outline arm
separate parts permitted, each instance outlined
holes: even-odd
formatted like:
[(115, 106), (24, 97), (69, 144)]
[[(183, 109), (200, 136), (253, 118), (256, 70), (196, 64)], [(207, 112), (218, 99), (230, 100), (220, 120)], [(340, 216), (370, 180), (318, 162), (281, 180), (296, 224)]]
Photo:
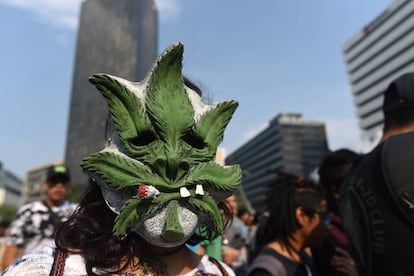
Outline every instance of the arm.
[(359, 274), (357, 270), (357, 267), (355, 262), (351, 256), (348, 252), (340, 248), (336, 248), (335, 250), (335, 254), (330, 260), (331, 265), (339, 272), (340, 272), (344, 275), (349, 276), (358, 276)]
[(27, 241), (24, 234), (30, 232), (27, 228), (28, 223), (27, 223), (32, 213), (27, 211), (21, 207), (17, 213), (15, 220), (11, 224), (8, 229), (6, 235), (6, 246), (2, 260), (2, 270), (8, 266), (12, 263), (19, 257), (20, 257), (23, 252), (24, 245)]
[(238, 251), (237, 249), (230, 247), (224, 247), (222, 253), (222, 258), (223, 262), (230, 266), (231, 266), (234, 261), (237, 260), (240, 255), (239, 249)]
[(15, 259), (16, 259), (20, 256), (22, 252), (22, 248), (15, 245), (8, 245), (5, 250), (3, 257), (2, 265), (2, 269), (6, 268), (8, 266), (12, 263), (13, 263)]

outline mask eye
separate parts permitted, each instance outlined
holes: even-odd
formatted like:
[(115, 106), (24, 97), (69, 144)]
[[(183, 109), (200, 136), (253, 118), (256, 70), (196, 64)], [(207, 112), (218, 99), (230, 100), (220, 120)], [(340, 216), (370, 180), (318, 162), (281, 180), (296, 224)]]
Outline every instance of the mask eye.
[(203, 149), (206, 145), (202, 138), (192, 132), (187, 132), (183, 137), (183, 139), (186, 143), (194, 148), (199, 149)]
[(153, 132), (149, 131), (144, 131), (140, 133), (139, 134), (137, 137), (130, 139), (129, 138), (129, 143), (135, 146), (144, 146), (149, 144), (156, 140), (156, 137)]

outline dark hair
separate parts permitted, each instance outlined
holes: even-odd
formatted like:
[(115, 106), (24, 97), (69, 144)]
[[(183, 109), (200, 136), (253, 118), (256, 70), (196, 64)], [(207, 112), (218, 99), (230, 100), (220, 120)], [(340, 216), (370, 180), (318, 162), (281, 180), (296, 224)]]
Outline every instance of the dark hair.
[(275, 183), (271, 183), (273, 187), (267, 202), (268, 216), (263, 222), (258, 231), (257, 240), (257, 249), (256, 254), (268, 243), (274, 241), (278, 241), (284, 246), (289, 253), (293, 249), (289, 239), (292, 239), (295, 231), (301, 228), (296, 219), (296, 210), (299, 206), (307, 216), (313, 216), (319, 206), (322, 199), (322, 195), (312, 182), (306, 180), (301, 177), (299, 178), (291, 176), (282, 176), (277, 179)]
[(202, 91), (200, 87), (198, 86), (192, 81), (188, 78), (184, 76), (183, 79), (185, 85), (194, 91), (201, 97), (203, 96), (202, 93)]
[(351, 150), (343, 148), (329, 153), (325, 155), (320, 164), (318, 169), (319, 179), (319, 183), (326, 193), (328, 206), (329, 210), (338, 213), (338, 208), (337, 201), (334, 197), (331, 191), (331, 187), (336, 187), (339, 191), (346, 176), (352, 164), (360, 155), (357, 153)]
[(250, 211), (246, 208), (242, 207), (244, 208), (239, 209), (238, 212), (237, 216), (240, 218), (241, 217), (245, 214), (252, 215)]
[[(145, 250), (148, 243), (135, 232), (130, 232), (127, 236), (122, 239), (114, 237), (112, 231), (116, 215), (108, 208), (97, 183), (90, 179), (89, 181), (90, 185), (79, 205), (76, 211), (69, 219), (58, 226), (56, 230), (55, 242), (58, 250), (70, 253), (81, 254), (85, 260), (85, 265), (88, 275), (98, 275), (93, 272), (93, 268), (110, 269), (111, 273), (119, 273), (130, 265), (137, 267), (141, 264), (157, 267), (160, 261), (157, 256), (151, 254)], [(228, 215), (229, 210), (221, 202), (217, 205), (223, 210), (224, 214)], [(191, 240), (197, 240), (198, 236), (194, 235)], [(138, 256), (139, 263), (135, 261)]]
[(88, 275), (97, 275), (91, 270), (94, 268), (114, 268), (118, 267), (123, 257), (126, 258), (125, 265), (118, 270), (120, 271), (130, 264), (134, 256), (140, 256), (142, 247), (138, 246), (145, 241), (135, 233), (131, 233), (123, 239), (115, 238), (112, 234), (112, 230), (116, 214), (111, 211), (107, 206), (103, 198), (100, 188), (94, 181), (90, 180), (90, 186), (75, 213), (66, 221), (59, 225), (56, 231), (55, 242), (58, 249), (63, 252), (76, 253), (80, 253), (85, 259), (85, 264)]
[(404, 127), (414, 124), (414, 110), (412, 109), (404, 109), (402, 110), (397, 110), (387, 113), (384, 114), (384, 126), (383, 131), (385, 132)]

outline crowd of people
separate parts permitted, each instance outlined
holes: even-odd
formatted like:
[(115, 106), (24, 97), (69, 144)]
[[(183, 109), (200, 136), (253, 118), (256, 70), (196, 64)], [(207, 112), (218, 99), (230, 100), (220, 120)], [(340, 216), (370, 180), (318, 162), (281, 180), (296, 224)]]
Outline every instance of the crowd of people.
[(89, 187), (79, 204), (70, 203), (65, 198), (70, 185), (69, 169), (63, 165), (51, 166), (47, 173), (44, 184), (45, 200), (31, 203), (20, 208), (15, 219), (8, 229), (5, 240), (7, 245), (2, 259), (3, 275), (149, 275), (326, 276), (414, 275), (414, 265), (411, 261), (411, 253), (414, 248), (414, 186), (411, 181), (414, 172), (414, 73), (403, 74), (391, 82), (384, 94), (384, 134), (382, 140), (370, 153), (363, 155), (347, 149), (341, 149), (330, 152), (319, 162), (317, 182), (306, 175), (296, 175), (281, 171), (270, 185), (265, 213), (255, 213), (241, 205), (234, 194), (241, 182), (242, 171), (238, 165), (222, 166), (212, 161), (225, 129), (237, 106), (236, 101), (226, 101), (212, 105), (203, 103), (198, 88), (182, 75), (183, 44), (177, 43), (168, 48), (157, 60), (150, 72), (142, 82), (136, 83), (105, 74), (94, 75), (90, 80), (104, 97), (111, 112), (108, 122), (112, 131), (103, 150), (86, 157), (80, 164), (89, 177)]

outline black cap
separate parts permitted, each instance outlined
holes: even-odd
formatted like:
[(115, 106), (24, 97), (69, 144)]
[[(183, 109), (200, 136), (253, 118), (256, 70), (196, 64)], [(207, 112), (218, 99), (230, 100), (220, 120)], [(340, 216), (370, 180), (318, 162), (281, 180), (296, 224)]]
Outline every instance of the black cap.
[(58, 179), (67, 182), (71, 179), (70, 178), (69, 169), (64, 165), (54, 165), (50, 167), (49, 167), (47, 171), (46, 177), (46, 181), (49, 182), (53, 182), (57, 180)]
[(399, 110), (405, 110), (410, 109), (414, 110), (414, 73), (407, 73), (402, 75), (396, 79), (391, 82), (384, 94), (383, 110), (384, 114)]

